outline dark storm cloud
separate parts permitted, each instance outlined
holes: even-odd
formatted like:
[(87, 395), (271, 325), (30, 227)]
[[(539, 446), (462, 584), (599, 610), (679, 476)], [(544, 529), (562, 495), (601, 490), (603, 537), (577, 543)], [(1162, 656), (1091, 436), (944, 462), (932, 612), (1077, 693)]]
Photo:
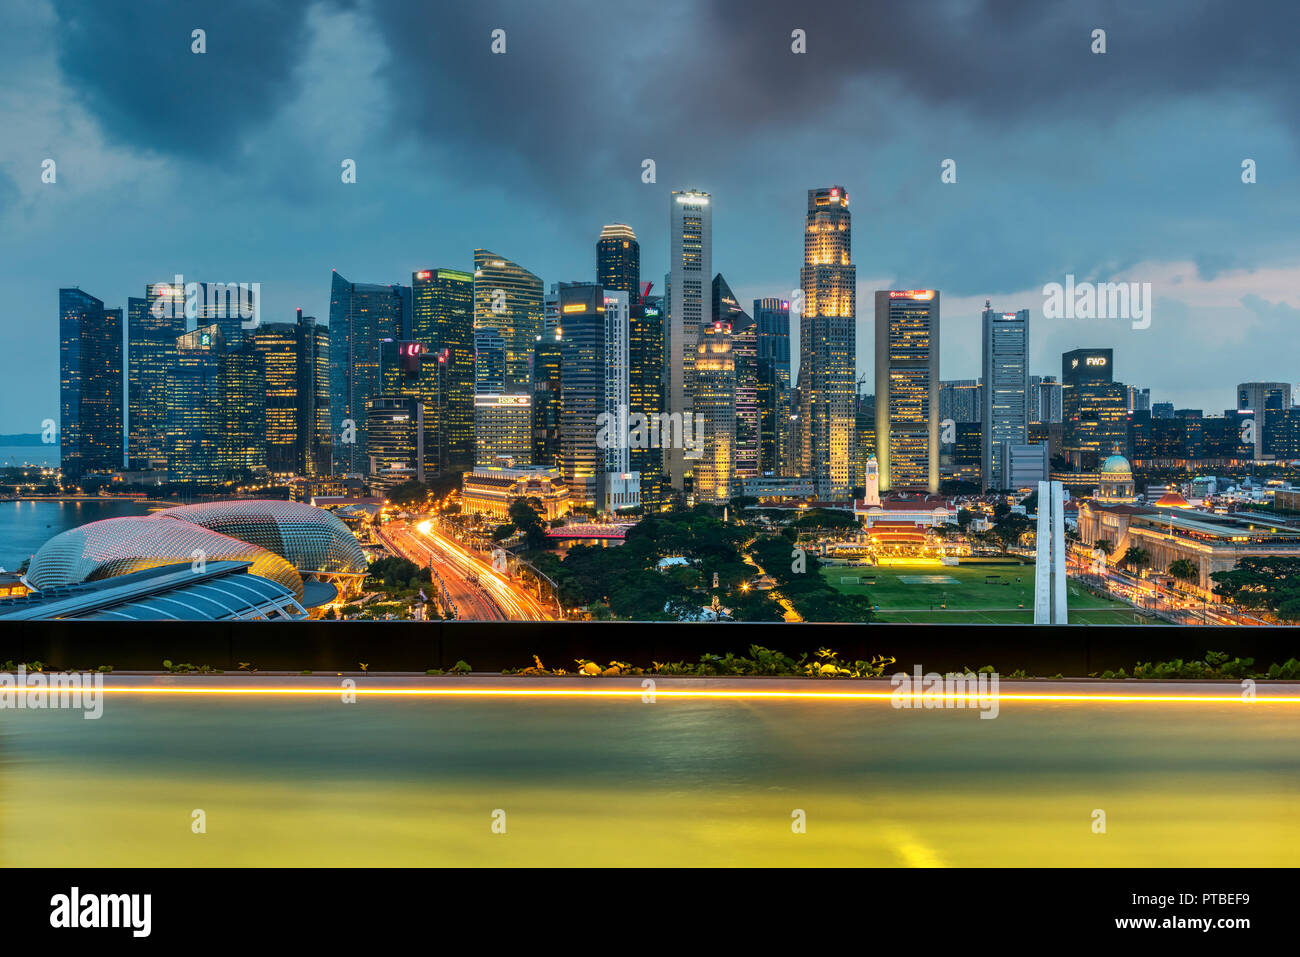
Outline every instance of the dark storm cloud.
[[(238, 153), (245, 130), (265, 120), (292, 95), (291, 71), (304, 50), (304, 12), (313, 4), (307, 0), (229, 0), (200, 7), (175, 0), (134, 0), (124, 3), (53, 0), (58, 19), (58, 61), (67, 83), (98, 119), (109, 138), (140, 150), (217, 162)], [(207, 54), (191, 52), (194, 29), (206, 30)]]
[[(1083, 132), (1153, 103), (1208, 92), (1239, 92), (1271, 107), (1296, 130), (1294, 38), (1300, 31), (1300, 4), (1285, 0), (1234, 3), (1200, 0), (1145, 4), (992, 0), (765, 2), (726, 0), (429, 3), (378, 0), (362, 4), (392, 55), (382, 71), (394, 109), (394, 137), (415, 136), (437, 154), (446, 172), (490, 174), (511, 186), (542, 182), (560, 198), (612, 169), (637, 171), (641, 157), (670, 155), (687, 168), (715, 159), (721, 142), (748, 143), (774, 135), (809, 135), (825, 109), (845, 106), (826, 135), (877, 136), (907, 124), (905, 111), (877, 117), (864, 102), (842, 102), (847, 92), (874, 88), (987, 121), (990, 138), (1021, 122), (1044, 120)], [(113, 138), (156, 151), (219, 161), (238, 147), (241, 131), (266, 119), (292, 96), (292, 70), (304, 52), (305, 0), (240, 0), (204, 6), (201, 14), (171, 0), (102, 4), (57, 0), (61, 69)], [(190, 54), (188, 37), (195, 26), (208, 30), (208, 55)], [(807, 30), (807, 56), (789, 52), (793, 28)], [(1107, 55), (1089, 52), (1094, 27), (1107, 30)], [(490, 54), (490, 33), (505, 28), (508, 54)]]
[[(776, 109), (804, 108), (839, 89), (848, 77), (898, 81), (900, 90), (935, 106), (951, 105), (993, 120), (1033, 118), (1045, 113), (1095, 124), (1111, 114), (1140, 108), (1151, 99), (1233, 89), (1268, 101), (1294, 125), (1296, 82), (1294, 38), (1300, 25), (1300, 5), (1288, 0), (1262, 0), (1230, 4), (1217, 0), (1175, 0), (1141, 3), (1111, 1), (1054, 3), (1041, 0), (950, 0), (935, 2), (836, 0), (799, 4), (755, 4), (742, 0), (713, 0), (710, 19), (714, 32), (738, 42), (718, 45), (727, 67), (717, 73), (723, 84), (710, 92), (734, 107), (721, 115), (744, 116), (736, 107), (746, 102)], [(776, 69), (771, 61), (788, 54), (790, 31), (797, 26), (808, 31), (808, 54)], [(1106, 30), (1107, 53), (1093, 55), (1091, 35), (1094, 28)], [(766, 45), (770, 57), (753, 54)]]
[[(1216, 0), (1144, 4), (986, 0), (797, 3), (714, 0), (710, 3), (475, 3), (421, 15), (421, 5), (381, 3), (371, 9), (394, 56), (388, 70), (392, 93), (403, 105), (402, 123), (467, 167), (525, 171), (555, 187), (578, 184), (618, 163), (669, 152), (688, 160), (714, 156), (720, 148), (773, 135), (809, 135), (831, 107), (847, 107), (821, 135), (867, 136), (907, 125), (905, 112), (879, 118), (843, 99), (849, 91), (873, 87), (987, 122), (990, 138), (1024, 122), (1058, 123), (1080, 135), (1172, 99), (1237, 92), (1267, 105), (1296, 132), (1294, 38), (1300, 31), (1300, 5), (1288, 0), (1227, 5)], [(507, 29), (508, 55), (489, 55), (489, 33), (495, 27)], [(807, 30), (808, 55), (791, 54), (791, 30)], [(1093, 28), (1106, 29), (1107, 54), (1091, 53)]]

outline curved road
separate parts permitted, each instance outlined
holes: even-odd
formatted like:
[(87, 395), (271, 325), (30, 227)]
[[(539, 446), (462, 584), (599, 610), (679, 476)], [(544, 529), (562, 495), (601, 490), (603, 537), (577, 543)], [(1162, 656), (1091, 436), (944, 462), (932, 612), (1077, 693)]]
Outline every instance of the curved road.
[(396, 553), (422, 567), (432, 567), (445, 584), (448, 596), (455, 603), (458, 620), (506, 621), (508, 617), (484, 590), (468, 579), (467, 573), (409, 528), (394, 524), (377, 531), (377, 536)]
[(554, 608), (533, 595), (519, 582), (507, 573), (497, 571), (474, 551), (465, 547), (449, 536), (430, 526), (427, 531), (419, 528), (407, 530), (418, 542), (450, 567), (454, 568), (457, 575), (464, 580), (477, 583), (493, 604), (504, 611), (504, 617), (510, 620), (534, 621), (556, 619)]

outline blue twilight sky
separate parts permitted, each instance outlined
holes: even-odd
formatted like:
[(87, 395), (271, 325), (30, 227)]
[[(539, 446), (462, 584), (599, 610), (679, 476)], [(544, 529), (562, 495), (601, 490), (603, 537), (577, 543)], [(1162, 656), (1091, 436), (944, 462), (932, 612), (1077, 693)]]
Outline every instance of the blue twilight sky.
[[(413, 268), (470, 267), (476, 245), (519, 261), (549, 282), (594, 277), (594, 243), (603, 223), (627, 221), (641, 239), (642, 275), (663, 287), (670, 189), (694, 187), (714, 194), (713, 261), (742, 300), (789, 293), (798, 283), (806, 189), (840, 183), (851, 195), (858, 289), (858, 371), (872, 369), (871, 291), (882, 287), (942, 289), (942, 377), (977, 377), (979, 312), (987, 295), (998, 309), (1031, 309), (1032, 372), (1059, 375), (1062, 350), (1111, 345), (1118, 379), (1152, 389), (1153, 398), (1221, 413), (1239, 381), (1300, 379), (1300, 58), (1300, 3), (1277, 2), (969, 0), (778, 2), (771, 0), (463, 0), (415, 3), (332, 0), (6, 0), (0, 19), (0, 401), (6, 431), (34, 431), (57, 412), (57, 288), (76, 284), (114, 306), (178, 272), (193, 280), (261, 282), (264, 321), (289, 320), (295, 307), (325, 317), (331, 267), (354, 281), (409, 282)], [(1150, 329), (1134, 330), (1127, 321), (1043, 319), (1043, 286), (1072, 274), (1079, 280), (1152, 282), (1155, 302)], [(791, 30), (806, 30), (807, 54), (791, 53)], [(506, 30), (506, 54), (490, 52), (492, 30)], [(657, 183), (641, 182), (642, 159), (656, 160)], [(341, 183), (342, 160), (356, 160), (357, 183)], [(206, 30), (206, 54), (191, 53), (193, 29)], [(957, 183), (941, 183), (941, 163), (956, 160)], [(1245, 158), (1257, 163), (1257, 184), (1242, 184)], [(57, 182), (41, 182), (44, 159), (57, 161)], [(1096, 28), (1106, 30), (1106, 54), (1091, 53)]]

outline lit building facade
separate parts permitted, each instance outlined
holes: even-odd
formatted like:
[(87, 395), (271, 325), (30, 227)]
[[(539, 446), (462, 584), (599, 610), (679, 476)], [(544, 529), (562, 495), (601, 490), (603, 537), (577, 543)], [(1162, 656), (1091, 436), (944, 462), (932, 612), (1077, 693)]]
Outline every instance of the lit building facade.
[(296, 476), (315, 477), (330, 472), (329, 396), (328, 383), (328, 330), (313, 317), (303, 316), (300, 308), (294, 323), (264, 323), (248, 333), (255, 351), (261, 354), (264, 378), (266, 467), (274, 477)]
[(753, 478), (759, 474), (760, 417), (758, 403), (758, 336), (756, 321), (744, 311), (723, 276), (719, 274), (714, 277), (712, 288), (714, 322), (725, 321), (731, 328), (732, 353), (735, 369), (735, 432), (734, 479)]
[(880, 489), (938, 492), (940, 300), (938, 289), (876, 291), (875, 301), (876, 454), (880, 467)]
[(421, 346), (421, 354), (414, 388), (425, 407), (426, 445), (426, 472), (437, 474), (465, 469), (472, 465), (474, 458), (475, 343), (474, 338), (474, 276), (467, 272), (443, 268), (415, 270), (412, 279), (412, 306), (411, 339)]
[[(664, 334), (666, 411), (670, 414), (692, 413), (697, 350), (701, 328), (712, 324), (710, 278), (712, 274), (712, 198), (708, 193), (687, 190), (672, 192), (670, 199), (670, 229), (669, 272), (665, 297), (668, 311)], [(664, 451), (666, 470), (673, 488), (683, 489), (691, 464), (679, 442)]]
[(217, 484), (229, 477), (231, 466), (222, 435), (227, 414), (225, 386), (226, 366), (226, 344), (218, 326), (213, 324), (199, 327), (178, 337), (175, 346), (175, 359), (167, 374), (167, 398), (168, 418), (166, 454), (170, 481), (181, 484)]
[(535, 343), (543, 331), (543, 284), (540, 278), (517, 264), (486, 249), (475, 249), (474, 254), (474, 330), (496, 329), (502, 340), (504, 359), (502, 392), (510, 394), (528, 394), (532, 386), (532, 368)]
[(1029, 309), (1012, 312), (999, 312), (992, 309), (987, 299), (981, 318), (983, 387), (981, 420), (982, 428), (981, 479), (985, 488), (1003, 489), (1003, 443), (1021, 446), (1027, 443), (1029, 385), (1028, 362), (1029, 330)]
[(596, 441), (600, 428), (597, 420), (605, 411), (606, 392), (605, 369), (605, 295), (601, 286), (590, 284), (562, 284), (558, 292), (558, 305), (562, 322), (560, 458), (561, 473), (570, 490), (573, 506), (599, 507), (599, 476), (604, 470), (604, 453)]
[[(662, 297), (646, 295), (639, 297), (629, 310), (628, 358), (629, 370), (629, 415), (640, 414), (648, 420), (664, 410), (664, 333)], [(631, 448), (629, 458), (629, 468), (640, 475), (642, 506), (652, 508), (662, 506), (667, 477), (663, 470), (663, 452), (656, 448)]]
[(1126, 386), (1113, 381), (1113, 349), (1077, 349), (1063, 354), (1062, 389), (1063, 428), (1062, 435), (1062, 451), (1076, 471), (1097, 468), (1101, 461), (1111, 455), (1124, 452), (1128, 442), (1128, 399)]
[(851, 260), (851, 218), (848, 193), (842, 186), (808, 190), (804, 238), (804, 255), (800, 281), (804, 299), (800, 327), (800, 424), (802, 431), (802, 473), (813, 477), (819, 497), (825, 500), (846, 500), (851, 490), (854, 443), (856, 272)]
[(610, 224), (603, 228), (596, 245), (596, 282), (607, 291), (620, 291), (628, 294), (630, 307), (636, 307), (640, 298), (640, 269), (639, 244), (631, 227), (625, 224)]
[(753, 304), (756, 336), (756, 374), (755, 388), (758, 419), (759, 475), (784, 476), (786, 436), (790, 421), (790, 371), (789, 301), (773, 298), (756, 299)]
[(704, 329), (698, 344), (695, 376), (696, 386), (694, 409), (703, 437), (703, 454), (694, 467), (694, 494), (697, 502), (722, 502), (730, 499), (736, 474), (735, 462), (737, 421), (736, 406), (736, 367), (731, 328), (725, 320), (717, 319)]
[(367, 414), (367, 455), (370, 484), (376, 489), (387, 490), (410, 480), (424, 480), (424, 436), (423, 405), (416, 396), (392, 395), (379, 395), (369, 402)]
[(66, 287), (59, 292), (60, 388), (60, 445), (61, 467), (64, 479), (74, 481), (89, 473), (109, 473), (121, 469), (123, 461), (123, 316), (121, 308), (105, 309), (102, 301), (78, 289)]
[(145, 298), (129, 298), (127, 307), (128, 463), (134, 469), (164, 468), (166, 461), (167, 404), (166, 375), (175, 357), (176, 339), (185, 332), (184, 289), (168, 283), (160, 282), (147, 284)]
[(570, 490), (559, 469), (535, 465), (519, 467), (478, 466), (464, 474), (462, 482), (462, 509), (469, 514), (477, 513), (499, 521), (509, 521), (509, 508), (516, 501), (521, 499), (531, 502), (545, 520), (552, 521), (565, 517), (570, 511)]
[(381, 393), (382, 345), (384, 341), (401, 339), (408, 324), (412, 303), (412, 289), (403, 286), (351, 283), (335, 271), (332, 276), (329, 324), (330, 410), (334, 471), (343, 474), (362, 474), (367, 470), (365, 428), (367, 404)]

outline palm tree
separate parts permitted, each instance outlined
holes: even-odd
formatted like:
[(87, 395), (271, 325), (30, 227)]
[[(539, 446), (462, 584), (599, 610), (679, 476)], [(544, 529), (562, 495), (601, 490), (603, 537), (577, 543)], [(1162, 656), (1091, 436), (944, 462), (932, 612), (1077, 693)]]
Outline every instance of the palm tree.
[(1178, 580), (1190, 583), (1199, 580), (1199, 572), (1195, 564), (1187, 559), (1178, 559), (1171, 563), (1168, 570), (1169, 574)]

